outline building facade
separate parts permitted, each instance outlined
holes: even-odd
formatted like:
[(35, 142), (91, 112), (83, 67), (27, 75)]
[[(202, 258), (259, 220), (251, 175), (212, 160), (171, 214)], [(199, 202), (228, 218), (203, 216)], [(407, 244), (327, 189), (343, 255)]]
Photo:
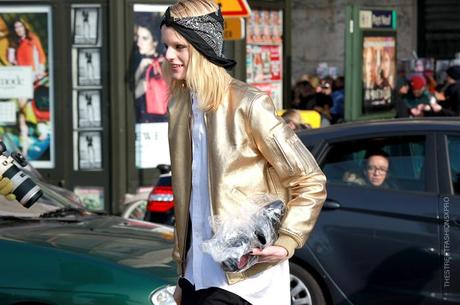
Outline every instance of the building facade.
[[(158, 77), (163, 52), (158, 34), (158, 26), (163, 10), (174, 1), (96, 0), (31, 0), (22, 2), (3, 0), (0, 4), (0, 126), (0, 137), (13, 150), (21, 150), (50, 182), (72, 190), (81, 196), (88, 207), (115, 213), (120, 212), (125, 195), (151, 187), (158, 175), (157, 164), (169, 162), (167, 143), (167, 127), (164, 104), (154, 105), (149, 102), (159, 97), (150, 95), (146, 88), (156, 88), (158, 93), (163, 85)], [(256, 0), (248, 1), (252, 10), (251, 16), (245, 19), (246, 37), (240, 40), (229, 41), (225, 49), (226, 56), (237, 59), (238, 64), (231, 74), (269, 92), (279, 109), (289, 105), (291, 83), (303, 74), (314, 74), (318, 65), (324, 62), (337, 69), (338, 75), (344, 75), (346, 8), (358, 4), (364, 8), (389, 9), (397, 11), (397, 59), (410, 58), (415, 51), (424, 56), (450, 56), (456, 52), (460, 42), (454, 18), (450, 28), (439, 22), (455, 5), (448, 1), (443, 2), (443, 9), (436, 10), (435, 1), (396, 0), (384, 2), (371, 0), (364, 1), (288, 0), (283, 1)], [(143, 35), (152, 40), (150, 47), (139, 42)], [(442, 48), (435, 49), (439, 40), (443, 41)]]

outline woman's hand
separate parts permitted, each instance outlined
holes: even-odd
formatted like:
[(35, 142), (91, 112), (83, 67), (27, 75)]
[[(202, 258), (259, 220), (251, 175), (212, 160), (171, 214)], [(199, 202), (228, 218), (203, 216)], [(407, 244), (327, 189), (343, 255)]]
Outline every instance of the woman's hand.
[(259, 258), (258, 263), (264, 262), (269, 263), (277, 263), (282, 261), (288, 258), (288, 253), (286, 249), (282, 247), (278, 246), (270, 246), (263, 249), (254, 248), (251, 252), (251, 255), (258, 256)]
[(150, 58), (143, 58), (139, 64), (139, 68), (142, 70), (144, 70), (154, 61)]

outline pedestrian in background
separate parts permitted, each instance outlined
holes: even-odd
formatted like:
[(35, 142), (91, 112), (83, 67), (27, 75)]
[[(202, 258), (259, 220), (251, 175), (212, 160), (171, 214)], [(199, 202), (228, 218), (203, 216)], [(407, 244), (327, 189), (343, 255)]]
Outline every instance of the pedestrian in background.
[(410, 80), (409, 85), (405, 85), (400, 88), (400, 92), (405, 111), (406, 112), (403, 116), (417, 117), (421, 117), (425, 115), (425, 112), (438, 111), (442, 108), (437, 102), (435, 97), (429, 93), (426, 87), (426, 81), (423, 75), (416, 74), (412, 76)]
[(331, 97), (333, 102), (332, 107), (330, 111), (331, 115), (331, 123), (333, 124), (342, 122), (344, 119), (344, 111), (345, 91), (344, 93), (345, 80), (342, 76), (334, 80), (332, 84), (332, 92)]
[[(236, 63), (223, 55), (223, 19), (219, 7), (211, 0), (181, 0), (166, 10), (161, 27), (162, 39), (166, 48), (164, 74), (170, 84), (171, 96), (169, 104), (169, 135), (176, 221), (173, 257), (177, 263), (180, 276), (174, 296), (178, 305), (222, 304), (290, 305), (290, 282), (288, 258), (292, 256), (295, 248), (302, 247), (313, 228), (326, 196), (325, 185), (326, 179), (312, 156), (294, 133), (275, 112), (273, 102), (267, 94), (231, 77), (225, 70), (233, 67)], [(259, 263), (242, 272), (225, 273), (220, 265), (201, 249), (201, 243), (212, 237), (213, 231), (209, 222), (210, 217), (218, 216), (225, 217), (232, 211), (239, 210), (249, 196), (260, 193), (271, 194), (281, 198), (287, 207), (279, 232), (279, 237), (274, 244), (263, 249), (253, 249), (251, 254), (259, 257)]]
[(444, 100), (440, 104), (443, 108), (435, 113), (435, 115), (442, 116), (460, 116), (460, 66), (456, 65), (448, 68), (446, 72), (447, 76), (447, 86), (440, 98), (440, 99)]
[(310, 84), (310, 82), (306, 80), (302, 80), (297, 82), (294, 86), (293, 91), (293, 98), (291, 103), (291, 107), (298, 109), (309, 110), (314, 109), (316, 89)]
[(295, 109), (288, 109), (283, 113), (281, 117), (283, 118), (286, 123), (292, 130), (297, 131), (304, 129), (310, 128), (312, 127), (308, 124), (304, 124), (300, 113), (299, 110)]
[[(333, 101), (331, 96), (332, 95), (321, 92), (317, 93), (316, 92), (315, 99), (314, 110), (316, 110), (321, 116), (321, 127), (325, 127), (331, 125), (332, 116), (330, 111), (333, 105)], [(331, 89), (326, 89), (329, 90)]]

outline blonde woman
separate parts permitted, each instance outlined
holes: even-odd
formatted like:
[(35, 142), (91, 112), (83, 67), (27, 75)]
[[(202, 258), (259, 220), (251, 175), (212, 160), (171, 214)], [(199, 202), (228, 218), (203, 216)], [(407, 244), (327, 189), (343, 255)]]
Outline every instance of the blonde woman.
[[(174, 296), (178, 304), (243, 304), (264, 305), (269, 304), (290, 305), (290, 283), (288, 259), (293, 255), (295, 249), (303, 246), (313, 228), (326, 196), (325, 184), (326, 180), (314, 159), (295, 134), (275, 113), (273, 103), (267, 94), (233, 78), (226, 71), (236, 64), (223, 56), (223, 18), (214, 1), (198, 0), (182, 0), (167, 9), (161, 26), (162, 40), (166, 48), (164, 73), (170, 85), (171, 93), (169, 105), (169, 134), (176, 220), (175, 241), (173, 257), (177, 263), (180, 276)], [(201, 250), (201, 243), (212, 237), (213, 231), (209, 222), (210, 217), (218, 216), (225, 217), (239, 210), (249, 196), (269, 193), (282, 198), (287, 206), (287, 211), (282, 221), (278, 240), (271, 246), (261, 249), (253, 249), (251, 253), (259, 258), (259, 263), (243, 272), (224, 272), (219, 264)]]

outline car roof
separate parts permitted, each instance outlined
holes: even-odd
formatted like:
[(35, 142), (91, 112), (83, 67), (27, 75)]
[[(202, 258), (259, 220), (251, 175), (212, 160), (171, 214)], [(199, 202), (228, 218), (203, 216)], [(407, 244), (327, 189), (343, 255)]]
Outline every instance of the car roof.
[(349, 122), (316, 129), (312, 129), (304, 130), (298, 133), (300, 138), (312, 139), (317, 138), (327, 138), (331, 136), (350, 136), (363, 135), (375, 133), (396, 132), (400, 131), (405, 132), (409, 131), (413, 132), (430, 131), (460, 131), (460, 117), (435, 117), (433, 118), (404, 118), (380, 120), (362, 121)]

